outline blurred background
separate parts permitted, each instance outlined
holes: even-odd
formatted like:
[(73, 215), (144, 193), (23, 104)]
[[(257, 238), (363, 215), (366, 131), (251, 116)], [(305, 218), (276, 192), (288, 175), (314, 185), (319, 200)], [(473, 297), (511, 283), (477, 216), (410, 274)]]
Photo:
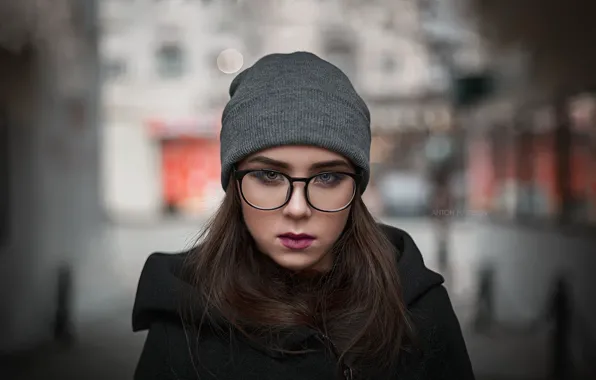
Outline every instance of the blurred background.
[(442, 273), (460, 320), (478, 379), (596, 379), (596, 330), (591, 283), (596, 265), (596, 105), (595, 2), (576, 0), (250, 0), (56, 0), (50, 2), (0, 1), (0, 379), (131, 379), (145, 336), (131, 333), (130, 316), (136, 285), (145, 258), (153, 251), (180, 251), (191, 247), (202, 224), (221, 200), (218, 136), (221, 113), (228, 99), (228, 86), (235, 75), (267, 53), (305, 50), (314, 52), (344, 70), (368, 104), (372, 114), (372, 179), (364, 200), (378, 219), (408, 231), (419, 245), (428, 266)]

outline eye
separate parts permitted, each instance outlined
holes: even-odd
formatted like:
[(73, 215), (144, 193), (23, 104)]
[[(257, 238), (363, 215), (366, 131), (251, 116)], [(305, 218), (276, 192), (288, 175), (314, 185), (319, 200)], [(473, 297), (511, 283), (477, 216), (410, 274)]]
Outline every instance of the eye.
[(286, 181), (283, 175), (277, 172), (268, 170), (259, 170), (250, 173), (249, 176), (263, 183), (269, 184), (282, 182)]
[(334, 178), (332, 174), (330, 173), (324, 173), (318, 176), (318, 177), (321, 181), (326, 182), (327, 182), (333, 179)]
[(327, 173), (322, 173), (316, 176), (314, 180), (315, 183), (325, 185), (332, 185), (337, 183), (341, 181), (346, 177), (344, 174), (338, 173), (329, 172)]
[(270, 180), (275, 180), (282, 176), (278, 173), (270, 171), (265, 171), (265, 177)]

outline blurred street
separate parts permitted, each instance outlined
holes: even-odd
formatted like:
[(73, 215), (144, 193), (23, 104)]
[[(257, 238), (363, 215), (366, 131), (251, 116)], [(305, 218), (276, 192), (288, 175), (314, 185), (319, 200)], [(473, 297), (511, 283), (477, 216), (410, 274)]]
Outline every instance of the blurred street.
[[(67, 379), (131, 379), (146, 334), (132, 334), (130, 326), (130, 315), (136, 284), (144, 261), (148, 254), (158, 250), (172, 252), (191, 247), (201, 222), (173, 221), (157, 223), (133, 224), (114, 224), (107, 226), (101, 247), (103, 254), (94, 256), (99, 261), (87, 264), (81, 285), (86, 291), (79, 295), (80, 299), (89, 301), (93, 291), (104, 296), (101, 309), (80, 309), (81, 319), (75, 345), (70, 349), (57, 346), (44, 347), (32, 353), (4, 359), (3, 365), (9, 364), (9, 374), (0, 376), (4, 380), (32, 380), (54, 378)], [(545, 347), (544, 335), (510, 336), (496, 331), (491, 338), (474, 336), (468, 327), (473, 295), (468, 292), (475, 288), (472, 273), (474, 266), (474, 251), (477, 246), (474, 240), (474, 223), (460, 221), (455, 223), (451, 241), (453, 273), (452, 280), (448, 284), (453, 302), (459, 315), (468, 343), (469, 350), (479, 379), (544, 379)], [(437, 264), (432, 226), (427, 219), (387, 219), (387, 223), (398, 226), (411, 234), (422, 252), (429, 267), (435, 268)]]
[[(131, 333), (131, 310), (141, 269), (150, 252), (180, 252), (193, 246), (204, 215), (210, 215), (222, 198), (220, 152), (222, 117), (233, 78), (266, 54), (310, 51), (338, 67), (346, 74), (371, 111), (370, 182), (363, 199), (373, 215), (400, 215), (384, 221), (410, 232), (430, 268), (443, 274), (461, 324), (478, 380), (596, 380), (596, 329), (593, 291), (596, 266), (596, 78), (594, 46), (596, 1), (574, 0), (567, 2), (464, 0), (321, 1), (317, 0), (189, 1), (54, 0), (50, 2), (23, 0), (0, 2), (0, 350), (0, 380), (68, 379), (131, 379), (146, 335)], [(74, 344), (69, 347), (48, 343), (74, 318)], [(452, 222), (444, 246), (428, 215)]]

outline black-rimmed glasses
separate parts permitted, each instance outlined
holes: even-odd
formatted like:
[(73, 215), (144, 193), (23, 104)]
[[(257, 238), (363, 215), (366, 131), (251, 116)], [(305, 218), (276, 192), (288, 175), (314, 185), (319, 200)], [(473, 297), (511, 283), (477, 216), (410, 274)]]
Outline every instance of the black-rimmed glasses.
[(361, 175), (347, 172), (323, 172), (306, 178), (292, 177), (279, 171), (261, 169), (257, 170), (244, 170), (234, 171), (235, 178), (238, 182), (242, 198), (252, 207), (262, 210), (275, 210), (285, 206), (292, 197), (295, 182), (305, 182), (305, 195), (307, 203), (316, 210), (324, 212), (339, 212), (350, 206), (356, 194), (358, 186), (361, 180)]

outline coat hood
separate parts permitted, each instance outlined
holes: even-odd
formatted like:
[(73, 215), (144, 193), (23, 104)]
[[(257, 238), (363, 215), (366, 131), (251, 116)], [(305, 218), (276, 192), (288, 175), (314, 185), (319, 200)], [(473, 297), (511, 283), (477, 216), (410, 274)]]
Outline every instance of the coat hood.
[[(190, 283), (186, 282), (180, 274), (187, 256), (188, 252), (175, 254), (161, 253), (154, 253), (147, 259), (140, 278), (133, 310), (132, 319), (133, 332), (149, 329), (153, 323), (180, 318), (179, 311), (182, 303), (187, 304), (194, 315), (202, 315), (203, 308), (193, 297), (197, 292)], [(420, 252), (410, 235), (401, 229), (385, 225), (380, 225), (383, 231), (399, 253), (398, 264), (398, 271), (402, 285), (404, 301), (408, 306), (412, 304), (426, 293), (443, 283), (443, 277), (427, 268)], [(311, 333), (304, 331), (291, 335), (290, 341), (286, 341), (288, 347), (298, 345)]]

